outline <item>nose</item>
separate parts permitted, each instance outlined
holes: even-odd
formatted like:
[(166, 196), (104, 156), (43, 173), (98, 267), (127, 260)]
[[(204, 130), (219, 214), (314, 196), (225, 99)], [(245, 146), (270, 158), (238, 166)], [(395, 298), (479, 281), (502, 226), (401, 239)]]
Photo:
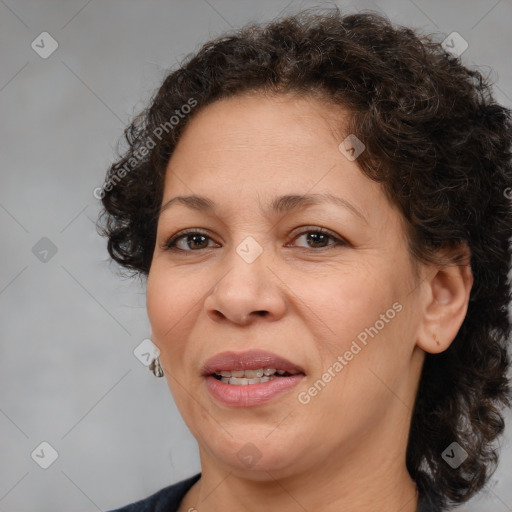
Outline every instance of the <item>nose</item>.
[(262, 317), (270, 321), (276, 321), (284, 315), (286, 310), (286, 302), (282, 284), (274, 271), (268, 267), (269, 260), (262, 255), (250, 264), (233, 251), (233, 255), (222, 270), (223, 277), (221, 277), (205, 300), (204, 306), (209, 317), (216, 322), (227, 321), (240, 325), (248, 325)]

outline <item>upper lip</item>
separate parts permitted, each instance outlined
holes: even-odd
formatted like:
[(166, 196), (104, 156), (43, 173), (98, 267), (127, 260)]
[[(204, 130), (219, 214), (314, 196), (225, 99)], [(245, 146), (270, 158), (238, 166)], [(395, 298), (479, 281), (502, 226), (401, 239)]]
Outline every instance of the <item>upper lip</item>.
[(242, 352), (227, 351), (217, 354), (206, 361), (202, 369), (203, 376), (207, 376), (222, 371), (251, 370), (255, 370), (261, 368), (273, 368), (295, 373), (300, 373), (305, 374), (304, 369), (300, 366), (291, 362), (285, 358), (271, 352), (259, 350), (251, 350)]

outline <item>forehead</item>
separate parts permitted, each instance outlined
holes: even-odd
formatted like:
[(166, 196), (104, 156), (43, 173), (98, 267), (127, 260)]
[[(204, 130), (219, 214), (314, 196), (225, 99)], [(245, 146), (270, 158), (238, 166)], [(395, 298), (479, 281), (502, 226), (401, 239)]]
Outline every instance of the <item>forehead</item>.
[(356, 161), (349, 160), (338, 148), (344, 137), (349, 113), (345, 110), (313, 98), (287, 95), (271, 96), (252, 94), (219, 100), (196, 112), (185, 129), (168, 165), (164, 191), (163, 204), (178, 195), (199, 195), (213, 198), (216, 204), (241, 209), (253, 207), (260, 210), (263, 204), (270, 204), (273, 198), (284, 195), (331, 194), (348, 199), (364, 214), (368, 214), (368, 204), (372, 204), (378, 215), (383, 215), (382, 208), (390, 207), (380, 185), (364, 175)]
[(209, 174), (214, 173), (215, 178), (234, 182), (242, 176), (246, 184), (253, 180), (270, 182), (272, 177), (297, 180), (305, 185), (321, 180), (333, 166), (341, 165), (349, 172), (361, 174), (357, 163), (348, 161), (338, 150), (348, 114), (339, 107), (335, 115), (330, 106), (312, 98), (287, 95), (267, 96), (260, 94), (252, 94), (219, 100), (203, 108), (196, 113), (185, 128), (168, 164), (169, 174), (180, 172), (180, 177), (185, 172), (188, 180), (193, 180), (201, 173), (201, 180), (210, 180)]
[(192, 139), (202, 138), (204, 144), (209, 146), (214, 141), (213, 147), (208, 147), (209, 150), (215, 149), (216, 144), (224, 149), (228, 147), (235, 151), (243, 144), (256, 150), (258, 144), (264, 144), (265, 148), (280, 147), (294, 145), (294, 139), (299, 138), (302, 143), (309, 139), (318, 143), (318, 135), (330, 141), (324, 141), (335, 145), (342, 135), (350, 115), (346, 109), (328, 102), (310, 96), (294, 94), (267, 94), (252, 92), (218, 100), (198, 110), (186, 127), (177, 148), (182, 147)]

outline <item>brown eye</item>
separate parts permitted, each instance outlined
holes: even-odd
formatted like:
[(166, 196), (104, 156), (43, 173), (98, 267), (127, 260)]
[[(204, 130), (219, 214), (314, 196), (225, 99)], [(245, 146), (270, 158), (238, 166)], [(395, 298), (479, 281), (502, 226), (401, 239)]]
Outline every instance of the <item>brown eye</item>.
[[(315, 228), (304, 231), (294, 238), (295, 241), (305, 236), (306, 244), (307, 242), (308, 246), (304, 248), (318, 249), (326, 248), (330, 246), (334, 246), (347, 245), (345, 241), (336, 236), (329, 231), (323, 228)], [(335, 243), (327, 243), (332, 239)]]
[[(208, 242), (213, 240), (206, 234), (200, 231), (194, 230), (190, 230), (181, 232), (175, 235), (166, 243), (165, 248), (169, 250), (188, 252), (195, 252), (212, 247)], [(346, 241), (335, 235), (330, 231), (324, 228), (317, 227), (311, 228), (300, 233), (294, 238), (295, 241), (303, 237), (307, 237), (305, 238), (307, 245), (303, 248), (310, 249), (324, 249), (333, 246), (341, 246), (348, 245)]]
[(165, 248), (172, 250), (180, 250), (186, 252), (191, 252), (203, 249), (208, 248), (208, 241), (212, 239), (205, 234), (199, 231), (185, 231), (187, 232), (182, 232), (172, 237), (166, 244)]

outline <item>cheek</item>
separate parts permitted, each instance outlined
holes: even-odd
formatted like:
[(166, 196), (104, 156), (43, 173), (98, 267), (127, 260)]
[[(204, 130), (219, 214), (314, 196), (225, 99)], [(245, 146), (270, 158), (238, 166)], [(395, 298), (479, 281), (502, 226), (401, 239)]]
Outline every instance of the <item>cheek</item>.
[(186, 341), (186, 334), (190, 329), (190, 314), (200, 298), (199, 290), (194, 292), (195, 288), (192, 283), (190, 277), (182, 280), (177, 279), (175, 275), (170, 276), (156, 267), (150, 271), (147, 282), (146, 301), (147, 312), (153, 335), (153, 339), (164, 357), (169, 350), (176, 350), (184, 344), (179, 341)]
[(172, 316), (173, 308), (171, 307), (171, 299), (172, 295), (170, 294), (167, 285), (166, 287), (155, 271), (151, 271), (148, 277), (146, 293), (146, 307), (155, 343), (160, 344), (162, 335), (165, 331), (165, 325), (172, 325)]
[(380, 316), (392, 307), (393, 303), (398, 300), (400, 293), (393, 286), (390, 276), (383, 270), (366, 265), (364, 269), (353, 266), (345, 268), (335, 268), (327, 274), (311, 276), (307, 278), (294, 279), (293, 293), (301, 300), (297, 303), (302, 305), (305, 318), (309, 318), (311, 330), (325, 342), (329, 340), (336, 347), (340, 349), (351, 343), (352, 339), (379, 320)]
[(404, 299), (396, 300), (389, 294), (380, 294), (374, 293), (369, 300), (361, 297), (359, 302), (354, 300), (354, 304), (347, 301), (347, 309), (339, 312), (339, 322), (335, 328), (336, 336), (331, 336), (332, 343), (327, 347), (324, 339), (318, 342), (318, 349), (323, 352), (322, 367), (310, 380), (315, 389), (308, 390), (308, 394), (313, 396), (319, 411), (324, 407), (336, 404), (343, 404), (343, 408), (335, 415), (371, 418), (375, 414), (381, 414), (396, 398), (391, 390), (399, 390), (407, 373), (415, 343), (414, 331), (415, 327), (414, 305)]
[[(317, 403), (344, 403), (348, 410), (356, 412), (361, 405), (361, 400), (385, 403), (389, 392), (378, 378), (390, 383), (403, 373), (414, 344), (413, 322), (410, 313), (413, 308), (405, 301), (408, 291), (404, 282), (404, 276), (400, 277), (388, 268), (375, 266), (349, 271), (339, 271), (330, 275), (332, 279), (304, 280), (296, 293), (311, 310), (303, 309), (311, 322), (309, 329), (314, 335), (316, 347), (320, 362), (311, 378), (313, 385), (319, 378), (318, 391), (312, 388), (311, 393), (315, 398), (317, 393), (323, 395)], [(321, 293), (311, 292), (321, 289)]]
[[(305, 392), (300, 396), (300, 403), (311, 408), (309, 412), (313, 415), (325, 415), (327, 411), (334, 424), (345, 425), (347, 432), (355, 435), (362, 432), (362, 425), (373, 425), (378, 417), (382, 417), (403, 393), (401, 381), (407, 373), (412, 347), (407, 332), (408, 328), (406, 307), (396, 301), (387, 308), (374, 307), (366, 312), (365, 318), (359, 316), (357, 320), (346, 317), (345, 326), (341, 321), (336, 332), (337, 336), (328, 348), (319, 340), (318, 348), (323, 354), (321, 368), (311, 375)], [(338, 433), (318, 425), (320, 435), (328, 442), (327, 437), (332, 436), (332, 442), (336, 442)], [(384, 315), (385, 320), (381, 319), (380, 314)]]
[(182, 383), (190, 381), (190, 363), (187, 359), (187, 343), (190, 333), (193, 329), (194, 307), (201, 297), (200, 290), (194, 287), (190, 277), (183, 279), (177, 278), (174, 271), (172, 276), (166, 271), (161, 272), (156, 264), (150, 272), (147, 283), (146, 300), (147, 311), (152, 333), (152, 339), (160, 352), (160, 361), (165, 370), (166, 377), (169, 388), (177, 406), (184, 416), (185, 420), (192, 414), (190, 396), (185, 391)]

